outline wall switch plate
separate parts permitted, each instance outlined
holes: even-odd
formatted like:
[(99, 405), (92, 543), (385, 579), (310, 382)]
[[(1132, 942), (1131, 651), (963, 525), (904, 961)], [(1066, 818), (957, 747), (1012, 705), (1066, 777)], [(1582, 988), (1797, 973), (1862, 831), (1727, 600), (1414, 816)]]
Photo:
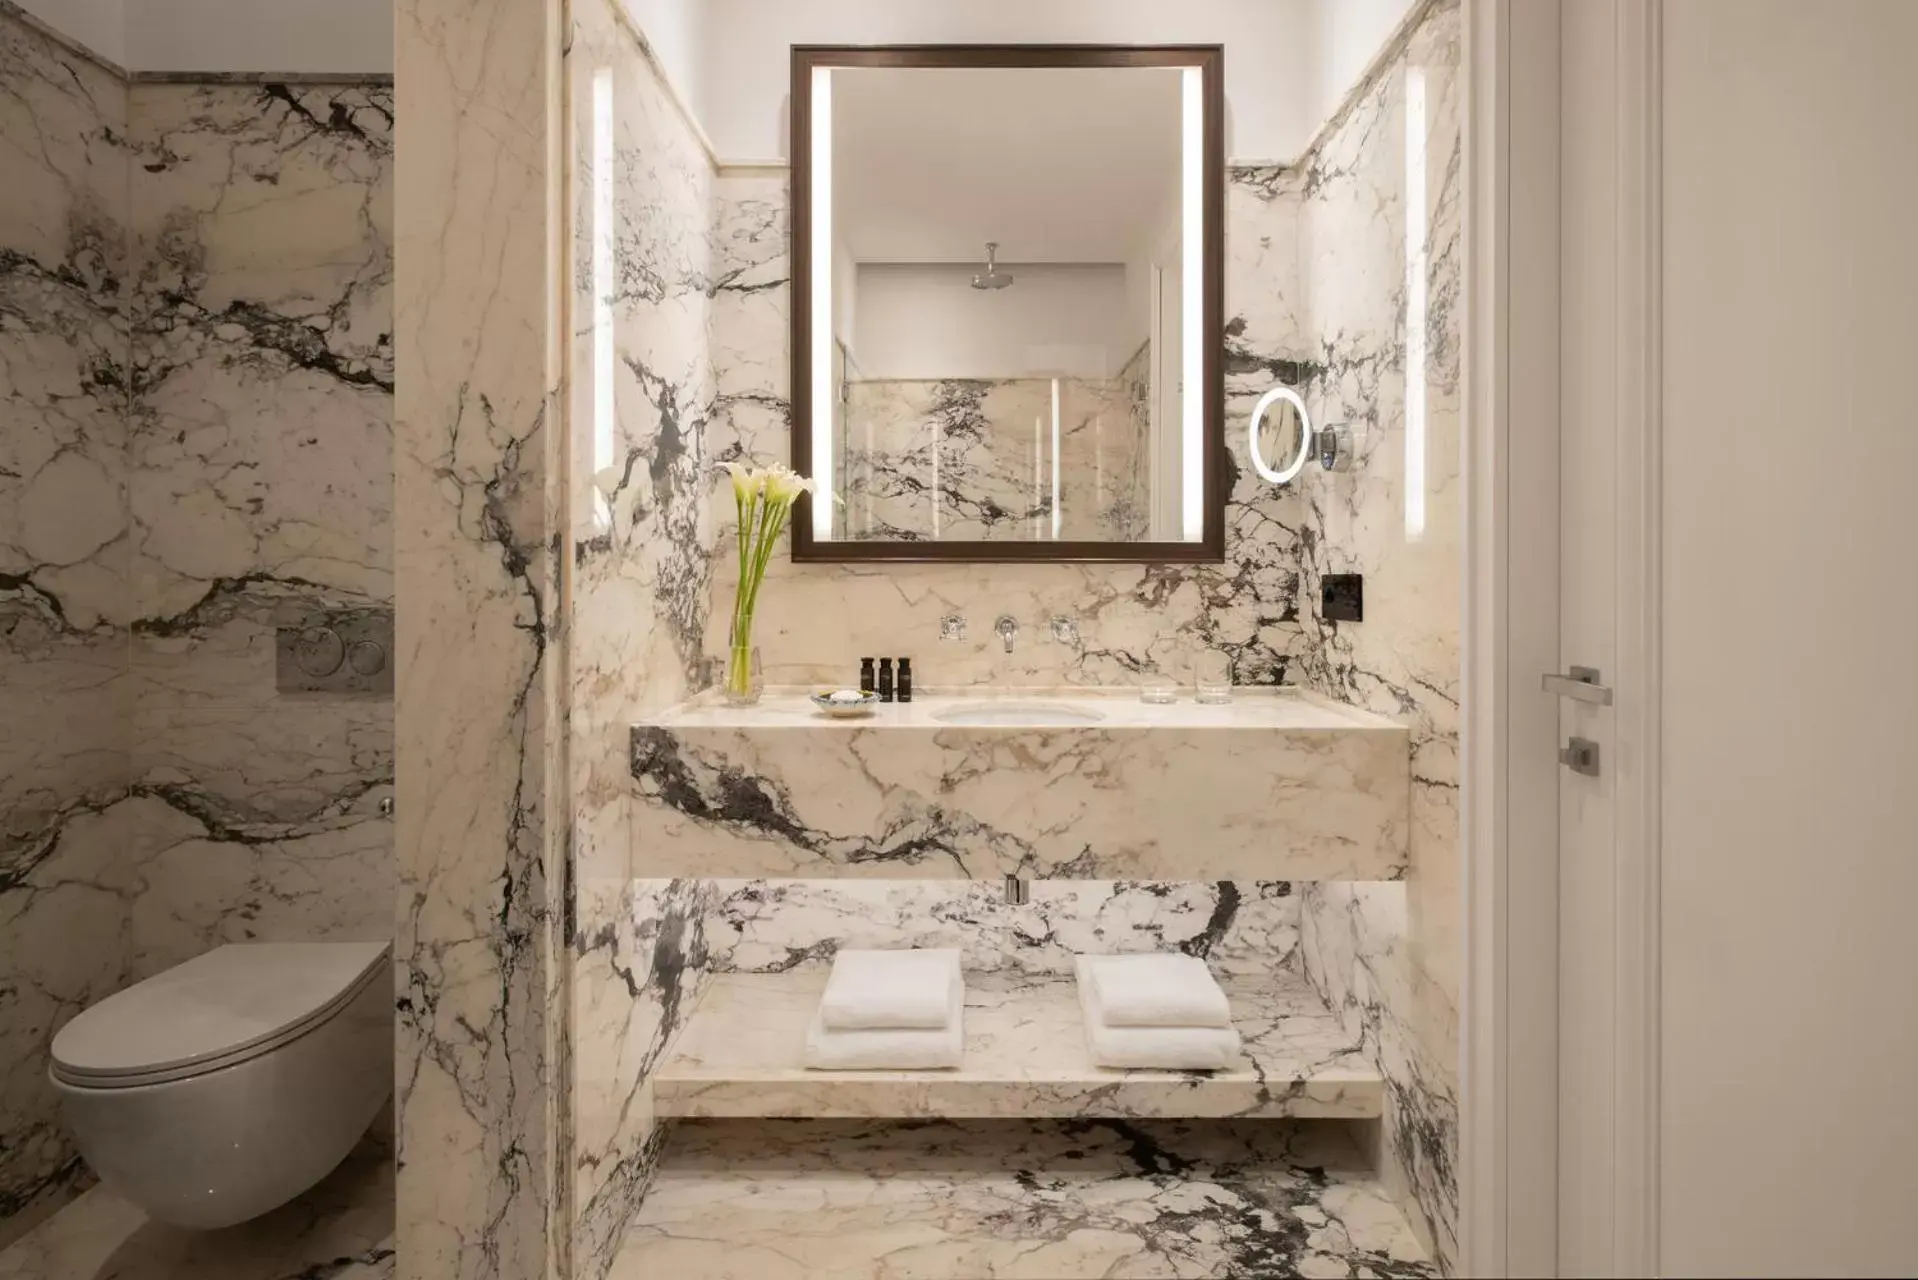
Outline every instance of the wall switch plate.
[(1322, 577), (1321, 619), (1329, 621), (1363, 622), (1363, 575), (1355, 573), (1340, 574), (1327, 574)]
[(295, 624), (276, 628), (276, 691), (283, 693), (312, 693), (351, 696), (392, 697), (394, 682), (392, 666), (393, 616), (391, 609), (342, 609), (316, 613)]

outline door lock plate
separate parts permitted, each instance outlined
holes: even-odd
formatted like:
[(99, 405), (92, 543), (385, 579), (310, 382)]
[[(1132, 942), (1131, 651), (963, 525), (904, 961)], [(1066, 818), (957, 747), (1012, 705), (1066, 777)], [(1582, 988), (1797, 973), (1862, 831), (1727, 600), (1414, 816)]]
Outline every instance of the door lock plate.
[(1600, 775), (1600, 749), (1597, 743), (1586, 738), (1572, 737), (1560, 751), (1558, 760), (1574, 772), (1586, 776), (1596, 777)]

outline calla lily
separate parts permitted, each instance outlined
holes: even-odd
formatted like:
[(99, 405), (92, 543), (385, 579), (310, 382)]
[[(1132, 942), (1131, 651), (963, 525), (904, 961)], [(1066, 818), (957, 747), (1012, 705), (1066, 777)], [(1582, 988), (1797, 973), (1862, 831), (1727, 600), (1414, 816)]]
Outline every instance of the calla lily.
[(724, 689), (728, 700), (744, 704), (757, 699), (752, 663), (751, 633), (758, 594), (780, 538), (790, 518), (792, 507), (802, 494), (815, 492), (816, 482), (783, 465), (755, 469), (737, 461), (719, 464), (731, 476), (738, 512), (737, 540), (740, 568), (730, 641), (730, 653)]
[(736, 500), (742, 504), (749, 503), (763, 491), (765, 484), (765, 473), (758, 471), (738, 462), (726, 462), (719, 464), (719, 468), (730, 474)]
[(795, 502), (801, 494), (815, 492), (816, 482), (786, 467), (775, 467), (768, 472), (766, 478), (766, 490), (769, 501), (788, 506)]

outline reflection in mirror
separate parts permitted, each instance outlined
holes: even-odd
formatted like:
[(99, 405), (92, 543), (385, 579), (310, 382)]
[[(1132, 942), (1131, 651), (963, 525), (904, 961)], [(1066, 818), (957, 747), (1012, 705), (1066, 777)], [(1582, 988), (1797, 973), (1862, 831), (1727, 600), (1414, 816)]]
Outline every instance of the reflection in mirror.
[[(808, 69), (807, 322), (795, 362), (811, 412), (796, 465), (820, 482), (804, 542), (843, 545), (833, 559), (894, 546), (972, 558), (1202, 558), (1219, 516), (1208, 512), (1208, 432), (1216, 428), (1207, 354), (1208, 207), (1204, 73), (1191, 51), (1170, 65), (835, 65), (826, 50)], [(1174, 543), (1168, 556), (1135, 552)]]

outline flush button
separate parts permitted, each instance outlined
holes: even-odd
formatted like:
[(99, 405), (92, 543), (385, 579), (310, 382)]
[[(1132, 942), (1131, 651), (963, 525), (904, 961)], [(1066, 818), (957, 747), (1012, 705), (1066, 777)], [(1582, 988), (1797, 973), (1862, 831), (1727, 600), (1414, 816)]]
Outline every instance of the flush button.
[(312, 677), (326, 677), (339, 670), (345, 657), (345, 646), (340, 636), (334, 630), (324, 627), (311, 627), (300, 633), (294, 649), (294, 657), (301, 671)]
[(393, 613), (388, 607), (327, 609), (275, 627), (275, 689), (282, 694), (391, 697), (393, 683)]
[(386, 663), (386, 654), (384, 648), (375, 641), (363, 640), (353, 644), (347, 651), (347, 661), (355, 672), (364, 676), (372, 676), (383, 670)]

